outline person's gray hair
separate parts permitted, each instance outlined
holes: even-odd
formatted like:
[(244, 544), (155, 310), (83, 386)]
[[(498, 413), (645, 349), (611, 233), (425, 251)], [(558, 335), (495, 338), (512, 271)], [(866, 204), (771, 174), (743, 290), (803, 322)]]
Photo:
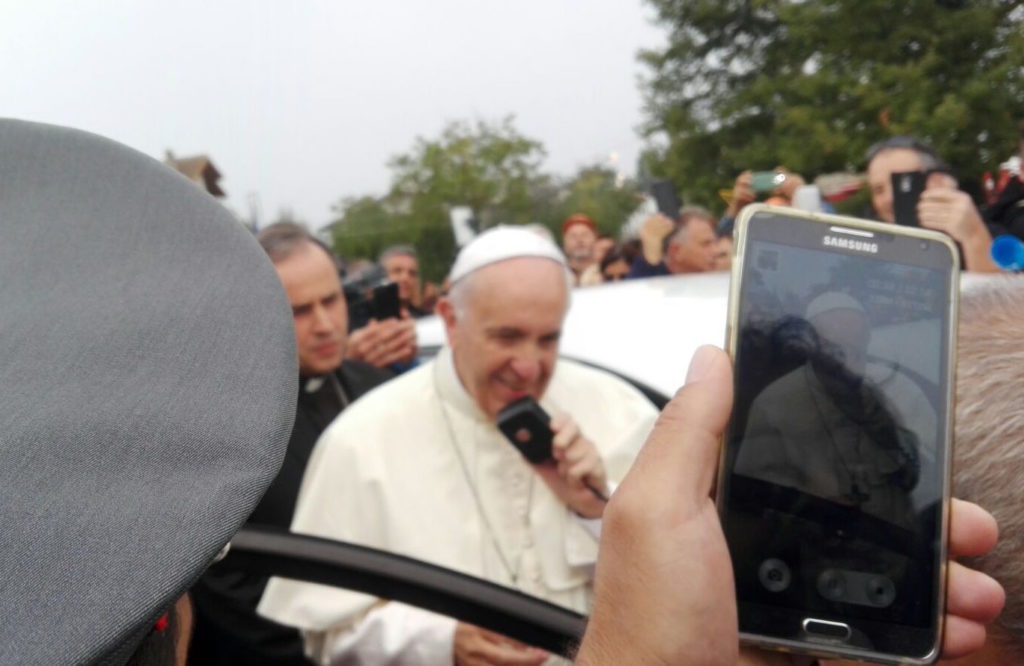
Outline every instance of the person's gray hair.
[(336, 266), (339, 266), (339, 261), (333, 251), (301, 225), (290, 222), (279, 222), (266, 227), (255, 236), (257, 240), (272, 262), (276, 264), (287, 259), (303, 246), (307, 244), (311, 244), (320, 248), (326, 252)]
[(911, 150), (919, 156), (924, 170), (940, 170), (949, 171), (948, 167), (933, 148), (917, 137), (906, 135), (896, 135), (875, 143), (867, 150), (864, 164), (869, 165), (880, 154), (888, 150)]
[(692, 223), (696, 221), (706, 221), (714, 232), (717, 226), (717, 221), (710, 211), (702, 207), (693, 205), (688, 205), (681, 208), (678, 217), (678, 219), (673, 229), (665, 238), (663, 242), (663, 252), (667, 252), (670, 245), (675, 242), (684, 240), (687, 231)]
[(389, 259), (396, 256), (408, 256), (418, 261), (418, 254), (416, 250), (412, 245), (406, 244), (399, 244), (390, 246), (384, 249), (379, 256), (378, 262), (381, 266)]
[(1020, 342), (1024, 327), (1024, 282), (1020, 277), (998, 276), (977, 281), (965, 289), (961, 302), (957, 372), (954, 483), (954, 495), (983, 506), (995, 516), (1000, 526), (1000, 541), (990, 553), (974, 560), (974, 564), (1000, 582), (1006, 590), (1006, 607), (997, 621), (1013, 639), (1013, 644), (1005, 646), (1016, 651), (1024, 664), (1024, 539), (1024, 417), (1020, 399), (1024, 392), (1024, 345)]

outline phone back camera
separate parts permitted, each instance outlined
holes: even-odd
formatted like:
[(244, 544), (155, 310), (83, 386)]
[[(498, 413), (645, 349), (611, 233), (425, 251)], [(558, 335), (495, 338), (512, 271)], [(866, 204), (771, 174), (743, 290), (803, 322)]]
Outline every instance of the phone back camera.
[(786, 563), (779, 559), (775, 558), (770, 558), (763, 561), (760, 566), (758, 573), (760, 581), (763, 587), (771, 592), (780, 592), (785, 590), (789, 587), (791, 580), (791, 572)]

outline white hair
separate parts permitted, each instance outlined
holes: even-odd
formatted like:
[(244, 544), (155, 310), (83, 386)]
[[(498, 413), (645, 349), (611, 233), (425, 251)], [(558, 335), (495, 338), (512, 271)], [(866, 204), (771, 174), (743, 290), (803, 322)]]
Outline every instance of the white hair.
[(998, 276), (973, 285), (962, 296), (958, 347), (954, 482), (954, 494), (983, 506), (995, 516), (1000, 526), (1000, 541), (991, 552), (975, 560), (975, 565), (998, 580), (1006, 589), (1006, 607), (997, 621), (1014, 641), (1007, 646), (1020, 656), (1018, 663), (1024, 663), (1024, 550), (1024, 411), (1020, 401), (1024, 393), (1024, 345), (1020, 342), (1024, 329), (1024, 282), (1020, 277)]

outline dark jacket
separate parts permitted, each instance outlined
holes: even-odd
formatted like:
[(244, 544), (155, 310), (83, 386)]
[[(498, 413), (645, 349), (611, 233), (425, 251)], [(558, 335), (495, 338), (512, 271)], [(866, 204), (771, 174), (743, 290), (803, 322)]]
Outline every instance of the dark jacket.
[[(303, 644), (299, 631), (258, 616), (255, 611), (268, 581), (267, 577), (249, 573), (235, 566), (230, 554), (211, 567), (191, 590), (194, 607), (195, 627), (189, 654), (188, 664), (309, 664), (303, 654)], [(295, 421), (281, 470), (250, 517), (247, 524), (271, 525), (287, 529), (290, 525), (306, 465), (319, 436), (347, 404), (392, 377), (391, 373), (363, 363), (347, 361), (335, 373), (344, 397), (340, 401), (331, 382), (326, 381), (315, 392), (306, 392), (306, 381), (301, 381)]]
[(993, 236), (1004, 234), (1010, 234), (1024, 240), (1024, 182), (1018, 177), (1009, 180), (996, 202), (989, 207), (985, 216)]
[(626, 277), (627, 279), (651, 277), (662, 276), (671, 274), (664, 262), (654, 265), (648, 263), (641, 252), (634, 260)]

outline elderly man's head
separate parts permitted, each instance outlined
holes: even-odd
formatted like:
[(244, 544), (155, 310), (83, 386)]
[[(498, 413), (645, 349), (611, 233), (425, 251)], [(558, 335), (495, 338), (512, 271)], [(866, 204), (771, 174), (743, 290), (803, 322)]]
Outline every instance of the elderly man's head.
[(665, 238), (664, 259), (667, 268), (673, 274), (701, 272), (714, 270), (717, 250), (715, 232), (716, 220), (707, 210), (697, 207), (684, 207), (680, 212), (679, 221), (674, 231)]
[(1006, 589), (1006, 606), (991, 633), (989, 643), (983, 653), (964, 661), (969, 664), (1024, 664), (1024, 535), (1024, 410), (1019, 399), (1024, 392), (1024, 346), (1019, 342), (1024, 323), (1024, 285), (1017, 277), (1004, 276), (971, 285), (962, 297), (958, 349), (954, 484), (954, 495), (981, 504), (996, 517), (1000, 527), (1000, 541), (992, 551), (974, 563), (983, 571), (997, 579)]
[(385, 271), (389, 280), (397, 284), (399, 292), (399, 299), (402, 305), (409, 306), (418, 295), (420, 283), (418, 257), (415, 248), (409, 245), (397, 245), (386, 248), (380, 257), (379, 264)]
[(945, 169), (944, 164), (932, 148), (918, 139), (908, 136), (895, 136), (875, 144), (867, 152), (867, 175), (873, 210), (883, 222), (895, 223), (891, 177), (892, 173)]
[(316, 376), (335, 370), (341, 363), (346, 349), (348, 320), (347, 307), (335, 258), (324, 245), (300, 226), (290, 223), (279, 223), (269, 226), (260, 232), (257, 239), (272, 261), (292, 306), (300, 373), (304, 377)]
[(561, 331), (569, 300), (569, 275), (563, 259), (555, 245), (523, 229), (503, 228), (486, 233), (466, 247), (453, 268), (450, 295), (439, 302), (438, 311), (444, 321), (457, 373), (462, 384), (484, 414), (493, 419), (509, 403), (524, 396), (541, 397), (547, 388), (556, 362)]

